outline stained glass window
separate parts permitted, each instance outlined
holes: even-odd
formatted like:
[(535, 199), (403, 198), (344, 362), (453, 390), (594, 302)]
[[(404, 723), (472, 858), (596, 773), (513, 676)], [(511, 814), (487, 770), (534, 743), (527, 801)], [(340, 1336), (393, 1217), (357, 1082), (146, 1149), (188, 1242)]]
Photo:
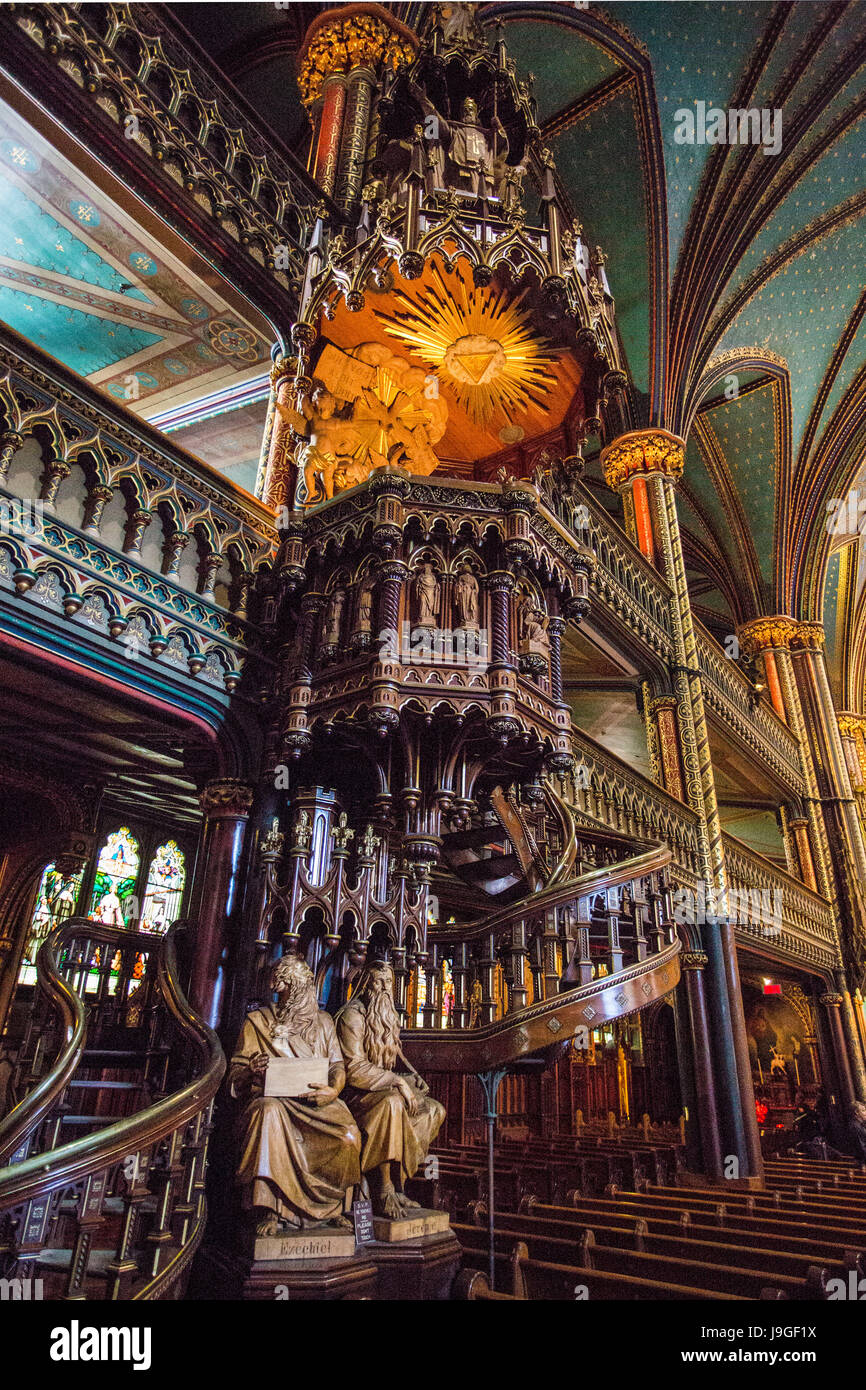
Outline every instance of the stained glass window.
[(98, 857), (89, 916), (90, 920), (113, 926), (126, 926), (137, 914), (137, 905), (130, 901), (135, 891), (140, 860), (138, 843), (127, 826), (123, 826), (110, 834)]
[(179, 916), (185, 881), (185, 856), (175, 841), (170, 840), (158, 847), (150, 864), (140, 922), (140, 930), (163, 934)]
[[(451, 964), (447, 958), (442, 961), (441, 972), (441, 1025), (444, 1029), (449, 1027), (454, 998), (454, 987)], [(427, 982), (425, 969), (418, 967), (416, 974), (416, 985), (415, 1004), (416, 1026), (420, 1027), (424, 1026), (424, 1020), (423, 1011), (427, 996)]]
[(34, 984), (36, 980), (36, 955), (45, 938), (66, 918), (75, 912), (84, 872), (64, 876), (52, 862), (44, 870), (39, 887), (19, 975), (19, 984)]

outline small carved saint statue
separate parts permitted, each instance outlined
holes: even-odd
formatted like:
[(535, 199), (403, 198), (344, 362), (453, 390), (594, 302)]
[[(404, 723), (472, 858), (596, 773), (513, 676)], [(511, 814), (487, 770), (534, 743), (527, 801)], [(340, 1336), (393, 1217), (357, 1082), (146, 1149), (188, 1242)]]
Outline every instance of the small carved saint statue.
[[(393, 998), (394, 976), (389, 964), (376, 960), (364, 970), (351, 997), (336, 1015), (337, 1032), (346, 1067), (348, 1105), (362, 1133), (361, 1169), (370, 1182), (375, 1214), (397, 1221), (419, 1206), (405, 1195), (404, 1179), (413, 1176), (423, 1161), (445, 1118), (445, 1108), (429, 1095), (428, 1086), (405, 1059), (400, 1046), (400, 1021)], [(401, 1062), (406, 1070), (400, 1073), (396, 1069)]]
[(440, 586), (432, 563), (425, 561), (417, 572), (414, 583), (414, 589), (418, 612), (418, 626), (437, 626), (440, 595)]
[(464, 565), (459, 571), (454, 588), (454, 597), (460, 628), (476, 628), (478, 624), (478, 603), (479, 591), (478, 582), (469, 565)]
[(342, 588), (336, 588), (330, 597), (324, 624), (323, 642), (325, 646), (338, 646), (341, 639), (343, 612), (346, 600), (346, 591)]
[[(257, 1236), (268, 1236), (327, 1224), (348, 1229), (343, 1213), (347, 1190), (360, 1181), (361, 1137), (348, 1109), (339, 1096), (345, 1085), (346, 1070), (332, 1018), (318, 1008), (312, 972), (302, 957), (286, 955), (274, 967), (272, 982), (278, 1003), (251, 1012), (246, 1019), (230, 1065), (229, 1080), (232, 1097), (245, 1103), (238, 1117), (239, 1160), (235, 1182), (242, 1187), (242, 1206), (257, 1213)], [(265, 1076), (272, 1059), (327, 1059), (327, 1083), (310, 1083), (309, 1093), (299, 1096), (265, 1095)]]

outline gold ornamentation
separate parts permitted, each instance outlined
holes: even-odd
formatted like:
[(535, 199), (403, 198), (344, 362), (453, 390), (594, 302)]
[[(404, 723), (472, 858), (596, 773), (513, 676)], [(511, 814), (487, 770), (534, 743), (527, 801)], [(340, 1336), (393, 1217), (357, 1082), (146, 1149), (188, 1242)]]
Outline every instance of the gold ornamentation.
[(386, 332), (435, 369), (443, 386), (447, 387), (475, 424), (485, 425), (498, 409), (509, 425), (514, 415), (532, 404), (543, 409), (548, 393), (556, 390), (556, 380), (551, 370), (555, 358), (520, 309), (522, 295), (515, 299), (493, 289), (470, 286), (459, 270), (446, 281), (440, 266), (432, 263), (433, 285), (413, 296), (398, 291), (394, 297), (397, 307), (393, 317), (377, 314)]
[(303, 103), (309, 109), (320, 97), (325, 80), (329, 77), (348, 73), (360, 67), (368, 68), (375, 73), (382, 68), (396, 69), (399, 65), (412, 63), (417, 50), (417, 40), (414, 34), (379, 5), (348, 5), (327, 12), (313, 22), (299, 57), (298, 80)]
[(738, 637), (747, 654), (752, 655), (759, 651), (782, 648), (789, 649), (800, 625), (793, 619), (784, 615), (774, 615), (753, 620), (738, 628)]
[(660, 473), (676, 481), (683, 473), (685, 443), (678, 437), (662, 429), (641, 431), (634, 431), (622, 436), (602, 451), (601, 461), (606, 481), (609, 487), (617, 490), (633, 476)]
[(809, 621), (802, 621), (796, 624), (796, 630), (792, 636), (791, 646), (796, 649), (823, 648), (825, 643), (825, 636), (823, 624), (819, 622)]
[(200, 794), (200, 804), (205, 815), (212, 818), (233, 817), (246, 817), (249, 813), (253, 798), (253, 788), (247, 784), (235, 779), (225, 779), (209, 783)]
[(441, 397), (428, 394), (425, 372), (379, 343), (364, 343), (349, 354), (329, 344), (321, 354), (316, 367), (316, 383), (309, 399), (302, 402), (306, 436), (296, 453), (296, 463), (304, 478), (307, 505), (364, 481), (375, 468), (398, 464), (412, 474), (427, 476), (439, 465), (432, 448), (443, 436), (447, 421), (447, 404)]

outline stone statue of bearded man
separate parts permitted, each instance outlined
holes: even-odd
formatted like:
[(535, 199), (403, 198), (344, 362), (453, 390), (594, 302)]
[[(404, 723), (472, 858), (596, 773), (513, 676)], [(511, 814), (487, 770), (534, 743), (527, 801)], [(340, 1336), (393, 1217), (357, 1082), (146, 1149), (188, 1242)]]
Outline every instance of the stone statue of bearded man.
[[(403, 1218), (419, 1207), (404, 1192), (405, 1179), (414, 1175), (426, 1155), (445, 1118), (445, 1108), (429, 1095), (429, 1088), (408, 1063), (400, 1047), (400, 1022), (393, 998), (394, 976), (390, 965), (376, 961), (364, 970), (350, 1000), (336, 1014), (337, 1034), (346, 1066), (346, 1100), (362, 1134), (361, 1170), (369, 1177), (375, 1214), (394, 1220)], [(401, 1074), (394, 1070), (400, 1061), (407, 1070)]]
[[(228, 1073), (232, 1097), (246, 1102), (238, 1118), (240, 1153), (236, 1182), (243, 1187), (243, 1205), (258, 1210), (257, 1236), (263, 1237), (326, 1224), (350, 1227), (342, 1214), (347, 1189), (360, 1182), (360, 1134), (347, 1107), (338, 1097), (345, 1084), (345, 1068), (332, 1018), (318, 1008), (312, 973), (302, 957), (286, 955), (275, 965), (271, 984), (278, 997), (277, 1004), (253, 1011), (246, 1018)], [(265, 1074), (270, 1058), (324, 1058), (328, 1060), (328, 1083), (312, 1085), (308, 1096), (263, 1096)]]

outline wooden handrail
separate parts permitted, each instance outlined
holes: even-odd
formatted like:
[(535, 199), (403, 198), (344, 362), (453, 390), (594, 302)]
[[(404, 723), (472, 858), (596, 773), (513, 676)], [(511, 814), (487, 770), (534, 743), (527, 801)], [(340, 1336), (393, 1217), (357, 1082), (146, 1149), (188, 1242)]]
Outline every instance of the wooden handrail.
[[(69, 919), (44, 942), (38, 962), (40, 984), (44, 958), (45, 989), (53, 998), (62, 991), (47, 988), (53, 970), (52, 986), (63, 985), (84, 1013), (84, 1004), (57, 974), (57, 950), (62, 938), (87, 933), (88, 938), (120, 946), (141, 944), (158, 949), (158, 985), (169, 1013), (202, 1058), (202, 1072), (177, 1092), (95, 1133), (9, 1166), (0, 1176), (0, 1207), (15, 1205), (57, 1187), (77, 1181), (163, 1139), (203, 1110), (214, 1097), (226, 1070), (226, 1059), (216, 1033), (193, 1012), (178, 983), (174, 926), (163, 939), (118, 928), (107, 928), (82, 919)], [(80, 1058), (86, 1037), (86, 1021), (81, 1022), (52, 1070), (37, 1089), (41, 1098), (30, 1107), (28, 1124), (43, 1118), (66, 1084), (73, 1055), (72, 1071)], [(11, 1120), (36, 1092), (11, 1113)]]
[(428, 928), (428, 940), (437, 945), (481, 938), (509, 927), (529, 913), (542, 912), (559, 905), (642, 877), (669, 865), (673, 856), (668, 846), (660, 842), (651, 842), (641, 852), (614, 864), (598, 867), (563, 882), (557, 882), (534, 893), (528, 895), (471, 925), (450, 929)]

